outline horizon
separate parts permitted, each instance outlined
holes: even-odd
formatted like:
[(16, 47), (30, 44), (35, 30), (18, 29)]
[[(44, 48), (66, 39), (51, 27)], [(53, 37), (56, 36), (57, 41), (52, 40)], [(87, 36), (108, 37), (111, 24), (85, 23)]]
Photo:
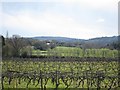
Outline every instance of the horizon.
[(1, 35), (5, 37), (3, 38), (6, 38), (6, 36), (9, 38), (10, 38), (14, 35), (15, 35), (25, 38), (30, 38), (43, 37), (48, 37), (57, 38), (55, 37), (62, 38), (66, 38), (75, 39), (88, 40), (98, 38), (102, 38), (109, 37), (107, 38), (112, 37), (116, 37), (120, 36), (120, 35), (107, 36), (103, 36), (90, 38), (86, 39), (82, 38), (74, 38), (70, 37), (58, 36), (27, 36), (25, 37), (18, 34), (14, 34), (10, 36), (9, 37), (9, 33), (8, 36), (7, 35), (7, 34), (5, 35)]
[(74, 38), (68, 37), (56, 36), (39, 36), (27, 37), (24, 38), (30, 38), (43, 37), (54, 37), (52, 38), (57, 37), (65, 38), (78, 39), (87, 40), (92, 39), (99, 38), (112, 37), (118, 37), (120, 35), (115, 35), (117, 36), (107, 36), (97, 37), (85, 39), (79, 38)]
[(30, 0), (34, 2), (22, 2), (24, 1), (18, 2), (13, 1), (9, 2), (0, 2), (0, 22), (1, 26), (0, 27), (0, 32), (3, 36), (7, 36), (6, 35), (7, 30), (9, 32), (9, 36), (11, 36), (15, 34), (19, 35), (23, 37), (45, 36), (62, 37), (74, 38), (81, 39), (89, 39), (99, 37), (105, 37), (118, 36), (118, 28), (117, 30), (118, 24), (117, 25), (118, 15), (118, 0), (105, 0), (107, 1), (99, 0), (98, 1), (92, 0), (91, 1), (85, 0), (68, 0), (60, 0), (56, 1), (54, 0), (44, 0), (46, 1), (40, 0), (39, 2), (35, 0), (36, 1)]

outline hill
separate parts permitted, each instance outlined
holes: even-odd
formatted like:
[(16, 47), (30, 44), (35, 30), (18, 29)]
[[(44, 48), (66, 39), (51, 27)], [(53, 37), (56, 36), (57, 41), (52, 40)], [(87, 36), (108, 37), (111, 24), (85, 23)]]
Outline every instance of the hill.
[[(79, 43), (79, 47), (92, 48), (100, 48), (104, 47), (102, 48), (110, 46), (112, 43), (117, 43), (118, 41), (118, 36), (107, 37), (103, 37), (88, 39), (89, 40), (81, 39), (72, 38), (64, 37), (53, 37), (45, 36), (42, 36), (38, 37), (33, 37), (33, 39), (42, 40), (42, 41), (46, 40), (49, 41), (53, 40), (59, 42), (63, 42), (69, 44), (70, 47), (71, 45), (74, 46), (78, 46)], [(71, 44), (75, 43), (74, 44), (74, 45)]]
[(91, 46), (90, 45), (93, 47), (106, 47), (108, 45), (112, 45), (110, 44), (118, 42), (118, 36), (114, 36), (112, 37), (104, 37), (94, 38), (87, 40), (84, 41), (84, 44)]
[(39, 37), (33, 37), (33, 39), (44, 40), (48, 40), (49, 41), (54, 40), (60, 42), (83, 42), (85, 40), (83, 39), (78, 39), (74, 38), (62, 37), (57, 37), (45, 36), (39, 36), (41, 37), (37, 36)]

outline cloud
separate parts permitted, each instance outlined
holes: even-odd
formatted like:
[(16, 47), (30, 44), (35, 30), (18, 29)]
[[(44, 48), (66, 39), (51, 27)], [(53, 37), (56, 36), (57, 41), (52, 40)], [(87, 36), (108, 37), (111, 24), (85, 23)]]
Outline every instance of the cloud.
[[(27, 32), (32, 34), (29, 35), (33, 36), (31, 35), (41, 35), (48, 36), (46, 35), (53, 36), (61, 36), (77, 38), (87, 38), (94, 37), (98, 36), (103, 35), (104, 32), (100, 31), (99, 28), (94, 26), (95, 27), (85, 27), (87, 26), (74, 20), (74, 18), (67, 16), (63, 14), (59, 14), (54, 12), (47, 11), (43, 13), (38, 15), (32, 13), (22, 12), (17, 13), (19, 14), (12, 15), (5, 13), (3, 13), (3, 27), (5, 27), (10, 31), (8, 32), (12, 32), (10, 30), (18, 30), (18, 29), (22, 31), (20, 32)], [(16, 31), (13, 33), (18, 32)], [(100, 34), (95, 34), (98, 33)]]
[(119, 0), (0, 0), (0, 2), (43, 2), (52, 3), (50, 2), (55, 3), (62, 3), (66, 5), (71, 5), (77, 3), (75, 4), (80, 4), (78, 5), (86, 8), (99, 9), (110, 11), (116, 12), (115, 11), (117, 12), (118, 4)]
[(1, 2), (54, 2), (68, 4), (72, 4), (76, 3), (81, 5), (87, 7), (98, 9), (107, 9), (112, 10), (110, 9), (114, 10), (117, 9), (118, 4), (119, 0), (1, 0)]
[(99, 23), (104, 22), (106, 20), (102, 18), (100, 18), (96, 21)]
[[(4, 27), (11, 32), (17, 33), (19, 32), (23, 32), (22, 35), (27, 36), (27, 35), (32, 36), (38, 35), (45, 36), (60, 36), (78, 38), (82, 38), (86, 39), (95, 37), (104, 36), (108, 35), (109, 30), (105, 30), (104, 26), (102, 26), (96, 25), (100, 23), (94, 24), (93, 22), (107, 22), (106, 17), (104, 20), (104, 16), (99, 16), (103, 18), (99, 18), (95, 21), (91, 21), (93, 17), (90, 17), (90, 20), (88, 20), (85, 18), (84, 18), (80, 21), (75, 19), (75, 16), (71, 17), (73, 15), (64, 14), (63, 12), (59, 12), (59, 8), (57, 7), (53, 7), (57, 9), (56, 10), (52, 10), (47, 7), (48, 9), (41, 12), (36, 11), (38, 10), (33, 11), (28, 9), (26, 10), (22, 9), (21, 11), (17, 10), (19, 11), (12, 12), (12, 14), (6, 12), (2, 12), (3, 22), (2, 21), (3, 27)], [(83, 8), (85, 7), (93, 9), (111, 10), (109, 11), (114, 12), (113, 10), (116, 4), (117, 4), (116, 2), (117, 0), (96, 0), (61, 0), (56, 0), (52, 2), (60, 2), (69, 9), (69, 6), (74, 6), (76, 5), (79, 9), (81, 4), (83, 7)], [(89, 25), (85, 23), (81, 23), (87, 21), (89, 21)], [(96, 14), (95, 12), (92, 14)], [(49, 1), (50, 0), (46, 1), (49, 2)], [(78, 17), (77, 14), (76, 16)], [(82, 18), (81, 16), (80, 18)], [(96, 16), (95, 18), (97, 18)], [(89, 18), (89, 15), (88, 16)]]

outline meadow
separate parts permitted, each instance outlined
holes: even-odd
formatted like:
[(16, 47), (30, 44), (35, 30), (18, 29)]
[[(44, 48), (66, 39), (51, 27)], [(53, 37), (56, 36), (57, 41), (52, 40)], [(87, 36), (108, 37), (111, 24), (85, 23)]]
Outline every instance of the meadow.
[(36, 50), (32, 50), (32, 55), (37, 56), (51, 56), (66, 57), (101, 57), (110, 58), (114, 58), (118, 57), (118, 50), (112, 50), (104, 48), (100, 49), (83, 49), (75, 47), (69, 47), (57, 46), (57, 47), (53, 49), (49, 49), (46, 51)]

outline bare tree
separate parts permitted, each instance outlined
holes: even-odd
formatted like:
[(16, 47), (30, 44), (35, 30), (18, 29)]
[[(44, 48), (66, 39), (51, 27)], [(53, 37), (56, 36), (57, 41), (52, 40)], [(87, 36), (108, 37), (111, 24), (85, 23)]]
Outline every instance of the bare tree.
[(13, 53), (12, 51), (13, 55), (14, 56), (16, 57), (20, 55), (20, 51), (25, 45), (26, 47), (26, 44), (25, 39), (21, 37), (18, 35), (13, 35), (12, 38), (10, 38), (9, 42), (13, 49), (12, 48)]

